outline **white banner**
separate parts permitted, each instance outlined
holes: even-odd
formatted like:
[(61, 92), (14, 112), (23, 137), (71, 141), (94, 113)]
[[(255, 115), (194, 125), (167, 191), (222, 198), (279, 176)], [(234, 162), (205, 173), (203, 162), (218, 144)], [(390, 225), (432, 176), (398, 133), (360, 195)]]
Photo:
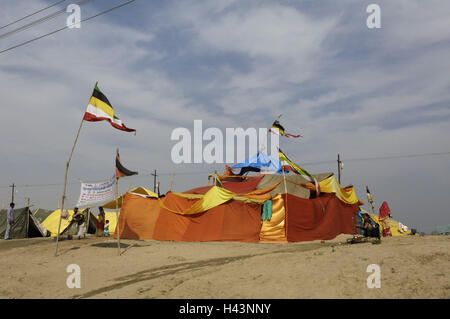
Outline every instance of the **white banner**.
[(93, 207), (101, 205), (106, 203), (114, 199), (114, 194), (115, 176), (107, 181), (98, 183), (81, 183), (81, 187), (80, 196), (77, 205), (77, 207), (81, 208), (86, 207)]

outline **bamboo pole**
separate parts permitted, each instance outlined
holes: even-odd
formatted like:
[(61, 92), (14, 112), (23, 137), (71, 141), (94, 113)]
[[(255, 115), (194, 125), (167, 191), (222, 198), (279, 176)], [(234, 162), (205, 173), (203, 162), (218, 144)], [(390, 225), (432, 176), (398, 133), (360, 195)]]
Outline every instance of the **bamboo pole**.
[[(116, 220), (117, 236), (118, 242), (117, 240), (118, 246), (118, 256), (120, 256), (120, 228), (119, 224), (118, 201), (118, 181), (119, 179), (116, 175)], [(123, 199), (122, 202), (123, 204)]]
[(26, 236), (28, 239), (29, 235), (28, 235), (29, 233), (29, 223), (30, 217), (29, 213), (30, 209), (30, 198), (27, 198), (27, 219), (26, 230), (27, 234)]
[(87, 217), (86, 234), (86, 236), (89, 232), (87, 231), (89, 231), (90, 213), (91, 215), (90, 208), (88, 205), (87, 212), (88, 216)]
[[(175, 176), (175, 174), (173, 171), (170, 185), (169, 190), (170, 193), (172, 190), (173, 185)], [(209, 184), (209, 179), (208, 182)]]
[[(64, 186), (61, 204), (61, 213), (63, 212), (66, 196), (67, 176), (70, 163), (76, 144), (84, 121), (84, 113), (74, 142), (72, 148), (68, 161), (66, 163), (65, 175), (64, 180)], [(61, 223), (62, 217), (61, 219), (61, 214), (60, 214), (58, 230), (56, 241), (56, 244), (55, 257), (58, 256), (58, 250), (59, 238)]]
[(281, 162), (283, 177), (285, 189), (286, 198), (285, 205), (285, 234), (287, 240), (287, 231), (288, 209), (288, 198), (287, 185), (285, 176), (285, 172), (283, 166), (283, 165)]

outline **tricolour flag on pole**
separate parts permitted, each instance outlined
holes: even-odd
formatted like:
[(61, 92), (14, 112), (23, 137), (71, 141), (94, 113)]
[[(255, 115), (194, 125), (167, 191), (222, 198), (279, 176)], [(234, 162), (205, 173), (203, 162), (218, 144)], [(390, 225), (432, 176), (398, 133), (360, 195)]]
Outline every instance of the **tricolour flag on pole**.
[(366, 192), (368, 201), (373, 207), (373, 199), (371, 194), (368, 188), (368, 186), (366, 186)]
[(120, 156), (118, 151), (117, 150), (116, 161), (116, 178), (126, 177), (129, 176), (136, 175), (139, 173), (137, 172), (131, 171), (126, 168), (121, 164), (120, 160)]
[(131, 132), (136, 132), (136, 129), (131, 129), (126, 127), (115, 113), (115, 112), (111, 104), (103, 93), (101, 92), (96, 83), (95, 87), (84, 116), (84, 120), (93, 122), (106, 120), (109, 121), (112, 126), (120, 130)]
[(283, 166), (287, 165), (291, 166), (296, 173), (303, 176), (306, 179), (311, 182), (313, 181), (313, 177), (307, 171), (303, 169), (299, 166), (294, 163), (279, 149), (279, 159), (281, 163)]
[(366, 186), (366, 192), (368, 201), (371, 207), (372, 213), (374, 213), (374, 202), (371, 194), (369, 190), (368, 186)]
[(317, 194), (321, 193), (320, 192), (320, 188), (319, 184), (315, 178), (309, 173), (305, 170), (293, 162), (279, 149), (279, 159), (282, 165), (283, 170), (285, 166), (290, 166), (294, 172), (300, 175), (310, 182), (314, 182), (315, 184)]
[(272, 125), (271, 129), (269, 129), (269, 131), (275, 134), (285, 136), (285, 137), (298, 138), (302, 136), (300, 135), (295, 135), (287, 133), (286, 133), (284, 128), (277, 119)]

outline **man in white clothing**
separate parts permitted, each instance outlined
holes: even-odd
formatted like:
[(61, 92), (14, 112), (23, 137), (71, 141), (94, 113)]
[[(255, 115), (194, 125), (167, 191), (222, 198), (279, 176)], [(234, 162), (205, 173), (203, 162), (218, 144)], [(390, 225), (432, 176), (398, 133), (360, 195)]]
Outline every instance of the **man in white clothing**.
[(10, 232), (15, 220), (15, 216), (14, 211), (15, 204), (11, 202), (10, 207), (7, 211), (6, 226), (5, 236), (4, 239), (7, 240), (11, 239), (10, 236)]

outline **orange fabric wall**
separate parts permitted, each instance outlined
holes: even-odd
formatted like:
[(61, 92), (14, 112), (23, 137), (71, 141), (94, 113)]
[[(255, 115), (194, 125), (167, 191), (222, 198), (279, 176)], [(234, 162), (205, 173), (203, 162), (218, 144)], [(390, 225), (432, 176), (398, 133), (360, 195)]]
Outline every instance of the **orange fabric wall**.
[(219, 240), (226, 241), (258, 242), (261, 228), (261, 205), (250, 203), (246, 203), (239, 201), (231, 201), (218, 207), (222, 210), (224, 215), (222, 233), (222, 238)]
[[(158, 218), (160, 206), (157, 199), (144, 198), (144, 197), (127, 193), (125, 195), (123, 204), (120, 213), (119, 218), (120, 238), (137, 239), (149, 239), (153, 238), (153, 234), (156, 222)], [(117, 226), (114, 237), (117, 238)]]
[[(233, 200), (200, 214), (185, 216), (173, 213), (161, 207), (156, 199), (144, 198), (136, 195), (126, 194), (119, 218), (121, 238), (166, 240), (179, 241), (235, 241), (258, 242), (261, 224), (261, 205), (251, 204)], [(168, 193), (166, 197), (162, 199), (167, 208), (178, 211), (185, 210), (199, 199), (187, 199)]]
[(304, 199), (288, 194), (286, 199), (285, 193), (283, 196), (287, 210), (287, 240), (291, 242), (301, 241), (322, 240), (329, 240), (334, 238), (338, 235), (343, 233), (348, 234), (353, 234), (354, 228), (352, 216), (356, 215), (358, 211), (358, 204), (351, 205), (343, 203), (333, 194), (325, 194), (319, 198), (309, 199)]

